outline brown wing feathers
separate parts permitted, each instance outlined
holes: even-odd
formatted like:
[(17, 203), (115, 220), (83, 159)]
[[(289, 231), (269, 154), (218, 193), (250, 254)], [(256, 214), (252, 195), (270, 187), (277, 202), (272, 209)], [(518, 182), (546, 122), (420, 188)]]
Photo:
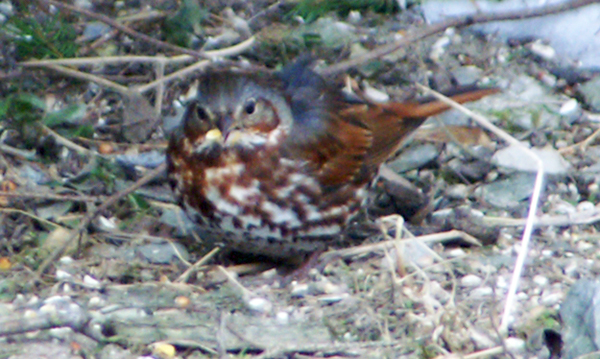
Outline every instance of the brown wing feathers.
[[(334, 185), (354, 180), (356, 174), (373, 171), (398, 149), (403, 139), (415, 130), (426, 118), (440, 113), (448, 109), (448, 105), (440, 101), (433, 101), (426, 103), (411, 102), (405, 103), (367, 104), (347, 105), (333, 115), (327, 133), (331, 140), (327, 146), (334, 146), (338, 151), (330, 151), (328, 158), (322, 158), (322, 166), (319, 172), (319, 177), (323, 183)], [(455, 95), (450, 98), (459, 103), (474, 101), (498, 91), (497, 89), (478, 89)]]
[[(429, 117), (440, 113), (449, 109), (448, 105), (438, 100), (425, 103), (412, 102), (402, 103), (390, 103), (378, 105), (369, 105), (368, 115), (362, 115), (365, 124), (370, 130), (373, 136), (373, 145), (369, 151), (365, 159), (365, 164), (370, 167), (377, 167), (382, 163), (398, 149), (403, 139), (411, 133), (417, 128)], [(478, 89), (454, 95), (450, 98), (459, 103), (463, 103), (478, 100), (490, 94), (498, 92), (498, 89)]]

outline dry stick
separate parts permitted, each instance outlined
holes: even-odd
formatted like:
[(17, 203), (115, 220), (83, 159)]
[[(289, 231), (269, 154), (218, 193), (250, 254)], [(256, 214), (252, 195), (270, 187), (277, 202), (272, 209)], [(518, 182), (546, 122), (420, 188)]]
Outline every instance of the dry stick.
[(36, 272), (36, 282), (40, 281), (42, 276), (50, 266), (52, 264), (61, 256), (65, 249), (73, 243), (81, 234), (98, 214), (106, 210), (122, 198), (138, 189), (152, 180), (162, 173), (165, 169), (167, 165), (163, 164), (146, 174), (130, 187), (111, 196), (101, 205), (94, 211), (85, 216), (78, 227), (72, 233), (62, 246), (53, 251), (40, 266)]
[(100, 14), (94, 13), (90, 11), (53, 0), (38, 0), (40, 2), (53, 5), (61, 9), (81, 14), (89, 18), (103, 22), (116, 29), (127, 34), (134, 38), (136, 38), (160, 48), (187, 54), (196, 58), (205, 58), (207, 57), (205, 53), (201, 51), (196, 51), (170, 44), (153, 38), (149, 36), (136, 31), (113, 20), (107, 16)]
[(131, 90), (129, 88), (95, 75), (83, 72), (69, 68), (57, 65), (46, 65), (46, 67), (55, 71), (72, 77), (94, 82), (104, 87), (111, 89), (120, 94), (125, 94), (123, 95), (131, 94)]
[(516, 261), (507, 296), (501, 323), (500, 331), (506, 334), (511, 315), (521, 274), (527, 254), (532, 231), (535, 223), (536, 215), (542, 188), (545, 171), (543, 163), (539, 157), (527, 147), (504, 131), (492, 124), (485, 118), (456, 103), (439, 93), (419, 84), (416, 85), (428, 94), (431, 94), (439, 100), (460, 111), (468, 115), (482, 127), (490, 131), (511, 145), (519, 148), (529, 157), (536, 162), (537, 172), (535, 180), (525, 227), (522, 235), (521, 248)]
[(598, 2), (598, 0), (574, 0), (572, 1), (546, 6), (534, 9), (527, 9), (494, 14), (478, 13), (450, 19), (425, 28), (409, 35), (394, 43), (380, 47), (362, 56), (347, 60), (331, 66), (320, 72), (324, 75), (331, 75), (345, 71), (353, 67), (372, 60), (380, 58), (399, 49), (413, 42), (443, 31), (450, 27), (456, 27), (458, 28), (475, 24), (496, 21), (519, 20), (558, 13), (592, 4)]
[(65, 195), (45, 194), (29, 192), (24, 193), (20, 192), (14, 192), (0, 191), (0, 197), (7, 197), (28, 198), (33, 199), (56, 200), (62, 201), (85, 202), (98, 202), (104, 200), (104, 197), (100, 197), (79, 195)]
[[(155, 63), (159, 62), (170, 65), (190, 62), (196, 58), (183, 54), (165, 58), (154, 56), (128, 55), (118, 56), (96, 57), (57, 59), (31, 60), (19, 62), (19, 66), (30, 67), (52, 65), (77, 66), (82, 66), (104, 64), (137, 63)], [(206, 51), (204, 52), (209, 58), (222, 57), (226, 57), (236, 55), (244, 51), (252, 46), (257, 39), (253, 36), (239, 43), (226, 48)]]

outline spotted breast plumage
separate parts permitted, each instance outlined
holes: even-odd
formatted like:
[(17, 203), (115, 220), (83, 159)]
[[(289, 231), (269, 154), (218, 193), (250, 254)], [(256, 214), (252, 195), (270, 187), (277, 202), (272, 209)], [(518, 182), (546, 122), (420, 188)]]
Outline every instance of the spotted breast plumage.
[[(368, 185), (375, 176), (379, 167), (398, 147), (401, 141), (428, 117), (448, 109), (445, 104), (435, 101), (423, 104), (417, 102), (377, 104), (347, 99), (340, 90), (328, 84), (311, 69), (307, 61), (298, 61), (276, 73), (214, 68), (200, 78), (196, 96), (188, 105), (181, 125), (171, 137), (167, 152), (167, 172), (178, 202), (210, 238), (240, 252), (263, 255), (276, 259), (285, 259), (304, 255), (324, 248), (343, 231), (350, 219), (357, 213), (367, 196)], [(496, 91), (492, 89), (481, 89), (460, 94), (453, 97), (457, 102), (473, 101)]]

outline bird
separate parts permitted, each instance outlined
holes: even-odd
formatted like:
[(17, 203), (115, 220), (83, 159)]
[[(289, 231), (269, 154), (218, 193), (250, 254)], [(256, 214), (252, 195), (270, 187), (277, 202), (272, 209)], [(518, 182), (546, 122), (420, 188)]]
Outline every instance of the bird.
[[(195, 96), (187, 103), (181, 123), (171, 135), (166, 153), (168, 180), (178, 203), (198, 227), (203, 238), (240, 253), (265, 257), (278, 261), (304, 257), (325, 249), (342, 235), (350, 222), (366, 203), (369, 187), (382, 164), (397, 151), (403, 140), (429, 117), (449, 109), (447, 105), (439, 101), (374, 103), (356, 96), (350, 96), (314, 71), (311, 60), (300, 59), (276, 71), (247, 70), (235, 68), (216, 68), (207, 71), (199, 77)], [(461, 103), (477, 100), (498, 91), (493, 88), (471, 90), (453, 95), (452, 100)]]

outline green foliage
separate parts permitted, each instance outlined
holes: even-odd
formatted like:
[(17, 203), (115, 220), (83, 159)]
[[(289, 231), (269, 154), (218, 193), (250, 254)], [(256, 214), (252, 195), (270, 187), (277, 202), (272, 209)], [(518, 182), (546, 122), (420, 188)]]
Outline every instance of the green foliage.
[(0, 100), (0, 121), (4, 121), (8, 119), (12, 120), (13, 122), (24, 123), (31, 123), (40, 119), (45, 108), (45, 104), (44, 101), (34, 94), (14, 94)]
[(48, 21), (38, 21), (35, 17), (22, 16), (24, 17), (15, 16), (11, 17), (0, 29), (0, 33), (13, 39), (16, 45), (17, 53), (17, 59), (22, 60), (32, 58), (63, 58), (74, 57), (78, 50), (78, 46), (75, 41), (77, 35), (74, 27), (59, 15), (45, 19)]
[(163, 24), (163, 30), (167, 41), (183, 47), (190, 47), (194, 36), (201, 36), (202, 32), (201, 23), (207, 18), (209, 14), (207, 10), (199, 6), (198, 1), (194, 0), (183, 0), (181, 6), (175, 14), (167, 18)]
[(49, 113), (45, 116), (43, 120), (44, 124), (50, 127), (54, 127), (67, 124), (76, 122), (79, 119), (85, 114), (86, 106), (82, 104), (72, 104), (62, 109)]
[(90, 177), (94, 179), (98, 180), (104, 184), (106, 188), (106, 193), (111, 193), (115, 191), (115, 183), (117, 176), (118, 171), (114, 167), (116, 166), (108, 161), (100, 159), (97, 159), (96, 165), (90, 172)]
[(82, 136), (90, 138), (94, 132), (92, 125), (80, 125), (79, 121), (85, 113), (87, 107), (82, 104), (76, 104), (70, 105), (58, 110), (47, 112), (45, 101), (37, 95), (29, 93), (14, 93), (0, 100), (0, 121), (5, 122), (7, 128), (10, 128), (18, 132), (24, 140), (27, 147), (35, 146), (40, 135), (39, 125), (43, 124), (51, 128), (58, 128), (61, 135), (68, 137)]
[(379, 13), (389, 14), (394, 13), (400, 10), (397, 1), (393, 0), (370, 0), (366, 1), (362, 0), (300, 0), (297, 6), (292, 10), (291, 15), (297, 15), (303, 17), (307, 22), (311, 22), (324, 15), (332, 11), (336, 12), (341, 16), (347, 16), (350, 11), (371, 11)]
[(152, 208), (151, 207), (147, 200), (142, 196), (134, 193), (127, 195), (127, 199), (133, 209), (137, 211), (147, 211)]

